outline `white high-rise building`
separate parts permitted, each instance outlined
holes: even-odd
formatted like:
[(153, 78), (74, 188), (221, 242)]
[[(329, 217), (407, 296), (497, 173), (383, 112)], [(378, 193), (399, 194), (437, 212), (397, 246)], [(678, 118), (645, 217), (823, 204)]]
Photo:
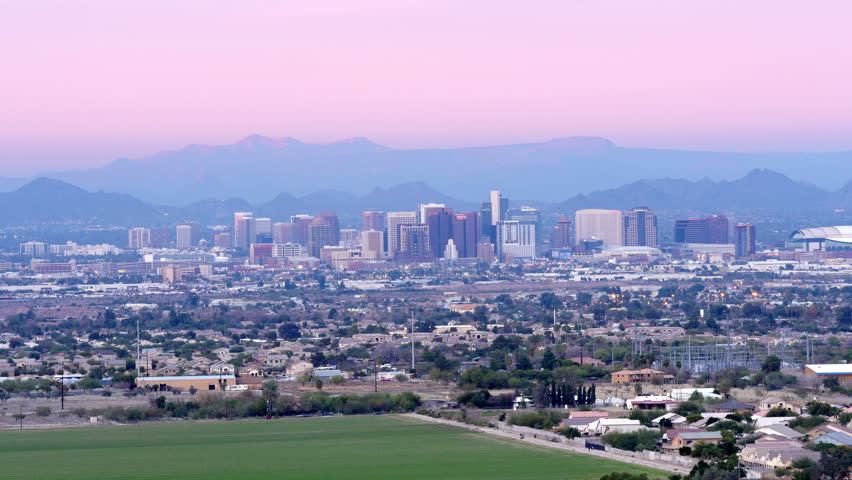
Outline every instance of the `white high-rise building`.
[(578, 210), (575, 215), (575, 220), (576, 242), (578, 243), (589, 240), (601, 240), (605, 246), (620, 246), (624, 245), (623, 235), (624, 231), (621, 211), (601, 209), (587, 209), (585, 210)]
[(491, 206), (491, 225), (496, 226), (500, 221), (504, 220), (503, 214), (505, 212), (504, 203), (507, 208), (508, 201), (503, 201), (500, 190), (492, 190), (489, 194)]
[(527, 220), (506, 220), (498, 223), (496, 228), (497, 236), (497, 255), (502, 261), (507, 258), (518, 259), (533, 258), (537, 256), (536, 248), (537, 242), (536, 234), (537, 232), (537, 226), (536, 222)]
[(131, 249), (139, 249), (151, 247), (151, 233), (149, 228), (136, 227), (128, 230), (128, 247)]
[(417, 225), (417, 212), (411, 211), (406, 212), (387, 212), (388, 252), (391, 257), (400, 251), (400, 232), (399, 227), (403, 225)]
[(176, 228), (176, 248), (181, 249), (188, 249), (192, 248), (192, 227), (189, 225), (178, 225)]
[(449, 239), (445, 249), (444, 250), (444, 258), (447, 260), (458, 260), (458, 252), (453, 239)]

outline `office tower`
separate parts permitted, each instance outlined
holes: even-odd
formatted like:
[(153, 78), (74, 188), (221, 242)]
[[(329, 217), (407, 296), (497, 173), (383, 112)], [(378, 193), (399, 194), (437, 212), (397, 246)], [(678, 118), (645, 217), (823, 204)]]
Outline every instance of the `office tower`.
[(480, 236), (487, 239), (491, 240), (492, 230), (492, 218), (491, 201), (485, 201), (480, 204), (480, 228), (481, 226)]
[(48, 251), (48, 244), (43, 242), (31, 241), (20, 244), (20, 254), (33, 257), (40, 256), (45, 256)]
[(480, 238), (479, 217), (476, 212), (461, 212), (453, 215), (452, 238), (459, 258), (473, 258), (477, 257), (477, 246)]
[(255, 232), (254, 243), (272, 243), (273, 239), (272, 222), (271, 218), (255, 218)]
[(136, 227), (138, 228), (133, 228), (128, 231), (128, 245), (130, 249), (139, 249), (151, 247), (151, 231), (146, 228)]
[(190, 243), (193, 247), (198, 245), (202, 238), (202, 227), (200, 223), (195, 221), (187, 221), (180, 223), (190, 227)]
[(489, 242), (481, 242), (477, 247), (477, 257), (479, 261), (483, 263), (490, 264), (494, 262), (495, 260), (494, 245)]
[(600, 209), (588, 209), (584, 210), (578, 210), (575, 215), (576, 242), (579, 244), (585, 241), (592, 240), (601, 240), (605, 246), (619, 246), (623, 245), (623, 229), (622, 214), (620, 211)]
[(480, 220), (482, 227), (482, 236), (487, 237), (493, 242), (496, 237), (496, 226), (498, 222), (506, 218), (506, 213), (509, 208), (509, 199), (502, 197), (500, 190), (493, 190), (489, 192), (489, 201), (481, 203), (481, 216)]
[(444, 250), (443, 257), (448, 260), (454, 260), (458, 259), (458, 252), (454, 243), (453, 239), (449, 239), (446, 246)]
[(708, 231), (707, 243), (714, 244), (729, 244), (729, 223), (727, 217), (723, 215), (705, 215), (705, 220), (707, 223), (707, 233)]
[(162, 248), (166, 247), (169, 243), (170, 235), (170, 230), (164, 228), (160, 229), (152, 230), (150, 235), (151, 247), (154, 248)]
[(700, 243), (698, 244), (709, 243), (708, 238), (707, 223), (705, 219), (692, 218), (688, 219), (679, 219), (675, 220), (674, 233), (674, 239), (675, 243)]
[(551, 233), (551, 248), (556, 250), (566, 248), (571, 246), (570, 235), (570, 228), (571, 222), (568, 217), (561, 217), (557, 222)]
[(623, 212), (623, 241), (625, 246), (638, 246), (657, 247), (657, 219), (655, 213), (647, 207), (637, 207)]
[(432, 203), (428, 203), (424, 204), (418, 204), (418, 224), (426, 224), (426, 219), (429, 213), (435, 211), (440, 211), (446, 208), (446, 204)]
[(340, 227), (338, 218), (336, 214), (332, 212), (322, 212), (315, 215), (315, 219), (319, 219), (323, 222), (328, 224), (331, 228), (332, 236), (332, 243), (329, 245), (336, 246), (340, 243)]
[(421, 205), (422, 223), (429, 227), (429, 235), (430, 251), (437, 257), (442, 257), (446, 246), (452, 235), (453, 217), (451, 208), (447, 208), (443, 206), (434, 205), (423, 208)]
[(234, 215), (233, 246), (240, 249), (248, 250), (251, 244), (254, 243), (255, 235), (255, 225), (252, 212), (235, 212)]
[(232, 244), (232, 237), (230, 232), (222, 231), (214, 234), (214, 247), (219, 248), (225, 248), (223, 249), (231, 248)]
[(340, 229), (340, 240), (339, 245), (344, 246), (348, 248), (352, 248), (356, 247), (360, 245), (360, 231), (356, 229)]
[(384, 231), (387, 225), (385, 211), (364, 211), (362, 214), (362, 231), (368, 231), (372, 230), (377, 231)]
[(541, 229), (541, 218), (540, 211), (534, 207), (522, 206), (520, 208), (507, 210), (504, 215), (504, 220), (512, 220), (529, 222), (533, 222), (535, 225), (535, 245), (536, 257), (541, 253), (541, 244), (542, 240)]
[(294, 226), (292, 223), (281, 222), (273, 223), (272, 230), (273, 243), (277, 244), (281, 244), (291, 242), (294, 240), (293, 236)]
[(178, 225), (176, 228), (176, 248), (181, 249), (188, 249), (192, 248), (192, 227), (188, 225)]
[(263, 265), (265, 259), (273, 257), (275, 245), (271, 243), (255, 243), (250, 246), (249, 263), (253, 265)]
[(747, 223), (738, 223), (735, 228), (736, 257), (747, 257), (753, 255), (756, 251), (756, 247), (755, 228), (753, 224)]
[(398, 226), (399, 232), (399, 249), (398, 254), (407, 257), (428, 258), (432, 256), (429, 243), (429, 227), (425, 225), (409, 224), (403, 224)]
[[(327, 216), (318, 216), (312, 220), (308, 226), (308, 251), (311, 257), (319, 258), (323, 247), (328, 246), (336, 246), (334, 226)], [(339, 230), (337, 234), (339, 237)]]
[(375, 258), (382, 258), (384, 250), (384, 238), (385, 232), (383, 231), (369, 230), (361, 232), (361, 249), (365, 252), (372, 252), (375, 254)]
[(497, 233), (496, 254), (499, 259), (510, 259), (533, 258), (537, 256), (537, 252), (536, 247), (538, 242), (536, 236), (537, 226), (536, 222), (529, 220), (505, 220), (498, 223), (496, 229)]
[(313, 216), (304, 214), (291, 216), (291, 222), (293, 225), (293, 241), (302, 245), (307, 245), (309, 239), (308, 234), (308, 227), (313, 219)]
[(416, 225), (417, 221), (417, 213), (412, 211), (410, 212), (387, 212), (387, 231), (388, 253), (392, 258), (396, 253), (400, 251), (400, 226), (407, 225)]
[(502, 197), (500, 190), (492, 190), (489, 195), (491, 204), (491, 212), (492, 210), (491, 221), (492, 225), (496, 226), (498, 222), (504, 220), (505, 215), (509, 207), (509, 199)]

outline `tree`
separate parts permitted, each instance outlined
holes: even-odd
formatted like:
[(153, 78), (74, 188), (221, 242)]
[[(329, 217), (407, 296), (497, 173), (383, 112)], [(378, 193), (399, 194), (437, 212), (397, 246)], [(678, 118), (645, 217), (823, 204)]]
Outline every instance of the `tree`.
[(20, 422), (20, 430), (22, 430), (23, 425), (23, 421), (26, 417), (27, 415), (22, 412), (20, 409), (18, 413), (13, 415), (13, 417), (15, 420)]
[(273, 408), (278, 399), (278, 382), (274, 380), (270, 379), (263, 382), (262, 387), (262, 398), (265, 400), (267, 408), (267, 414), (269, 414), (271, 409)]
[(317, 378), (315, 382), (315, 386), (317, 390), (322, 390), (323, 386), (323, 382), (322, 379), (318, 378)]
[(842, 447), (838, 446), (821, 452), (820, 462), (821, 478), (828, 480), (844, 480), (849, 478), (850, 467), (852, 469), (852, 447)]
[(765, 358), (764, 362), (761, 367), (761, 370), (765, 373), (777, 372), (780, 371), (781, 365), (781, 359), (774, 355), (770, 355)]
[(194, 397), (198, 391), (198, 389), (194, 386), (190, 386), (189, 390), (187, 391), (191, 394), (190, 395)]
[(550, 348), (548, 347), (545, 351), (542, 358), (541, 364), (541, 368), (547, 370), (552, 370), (557, 363), (556, 357)]
[(101, 382), (97, 379), (93, 378), (90, 376), (86, 376), (81, 379), (77, 384), (78, 388), (91, 392), (93, 390), (101, 387)]

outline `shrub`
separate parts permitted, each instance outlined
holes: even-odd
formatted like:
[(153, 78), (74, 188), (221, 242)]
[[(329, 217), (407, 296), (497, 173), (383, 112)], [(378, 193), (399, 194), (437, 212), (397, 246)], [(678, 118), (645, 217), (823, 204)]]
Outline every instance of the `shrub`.
[(51, 408), (47, 406), (40, 406), (36, 408), (36, 415), (40, 417), (45, 417), (49, 416), (52, 412)]
[(526, 412), (513, 415), (509, 418), (508, 423), (511, 425), (516, 425), (539, 429), (550, 429), (557, 425), (561, 422), (562, 417), (553, 412), (543, 411), (537, 411), (533, 412)]
[(640, 430), (640, 431), (624, 433), (608, 433), (602, 437), (603, 442), (615, 448), (632, 451), (651, 450), (655, 450), (662, 434), (656, 430)]

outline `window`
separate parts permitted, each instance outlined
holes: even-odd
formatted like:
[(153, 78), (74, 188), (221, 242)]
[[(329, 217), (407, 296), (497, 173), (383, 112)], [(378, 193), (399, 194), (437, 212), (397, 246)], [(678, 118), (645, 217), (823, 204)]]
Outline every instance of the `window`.
[(208, 386), (208, 390), (215, 390), (215, 384), (209, 384)]

